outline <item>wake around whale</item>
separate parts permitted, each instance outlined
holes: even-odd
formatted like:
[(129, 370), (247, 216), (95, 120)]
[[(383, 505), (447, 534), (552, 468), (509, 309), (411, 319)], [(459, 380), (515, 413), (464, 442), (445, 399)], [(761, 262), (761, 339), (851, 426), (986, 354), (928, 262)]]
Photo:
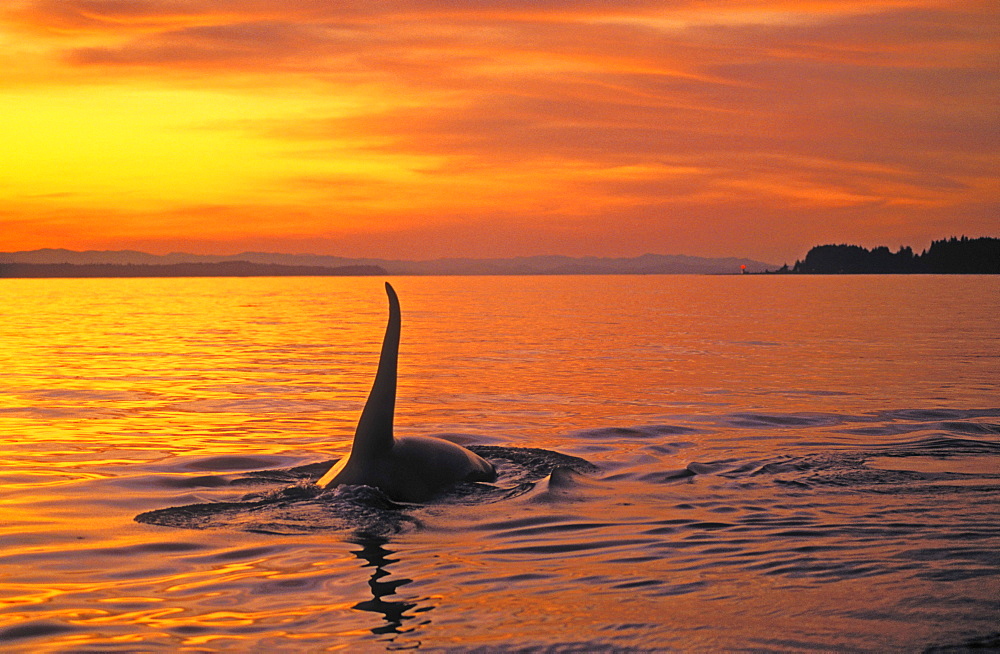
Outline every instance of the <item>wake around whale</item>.
[(389, 303), (389, 316), (375, 380), (357, 426), (350, 455), (333, 465), (316, 483), (324, 489), (342, 485), (361, 485), (377, 487), (392, 499), (407, 502), (424, 502), (453, 484), (464, 481), (496, 481), (497, 475), (494, 466), (482, 457), (463, 447), (443, 439), (421, 436), (394, 437), (393, 428), (401, 318), (397, 295), (390, 284), (385, 283)]

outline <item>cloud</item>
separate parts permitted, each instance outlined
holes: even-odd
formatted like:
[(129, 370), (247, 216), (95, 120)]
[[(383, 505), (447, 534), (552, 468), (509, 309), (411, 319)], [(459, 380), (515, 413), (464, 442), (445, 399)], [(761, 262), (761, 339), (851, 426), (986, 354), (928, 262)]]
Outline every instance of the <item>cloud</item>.
[(235, 24), (196, 26), (158, 33), (153, 39), (142, 39), (119, 46), (78, 48), (69, 53), (71, 63), (82, 65), (95, 65), (190, 66), (203, 67), (210, 64), (225, 67), (256, 65), (270, 69), (278, 68), (286, 61), (315, 56), (321, 51), (332, 51), (334, 42), (310, 27), (286, 23), (246, 22)]
[[(565, 220), (581, 235), (571, 241), (609, 242), (602, 220), (635, 220), (648, 240), (652, 224), (672, 235), (752, 211), (776, 235), (811, 222), (861, 231), (877, 226), (923, 233), (936, 220), (944, 232), (959, 214), (977, 216), (1000, 201), (997, 185), (1000, 90), (1000, 18), (988, 2), (735, 1), (724, 3), (684, 0), (652, 2), (522, 0), (453, 2), (336, 3), (318, 0), (38, 0), (7, 5), (0, 17), (30, 43), (51, 68), (35, 77), (89, 84), (227, 89), (252, 107), (277, 94), (302, 99), (302, 110), (221, 118), (203, 130), (237, 132), (287, 156), (289, 170), (264, 181), (289, 206), (313, 200), (365, 229), (364, 210), (377, 211), (407, 234), (427, 220), (425, 236), (469, 221), (471, 233), (503, 211)], [(318, 217), (321, 205), (294, 210)], [(523, 243), (506, 229), (507, 241)]]

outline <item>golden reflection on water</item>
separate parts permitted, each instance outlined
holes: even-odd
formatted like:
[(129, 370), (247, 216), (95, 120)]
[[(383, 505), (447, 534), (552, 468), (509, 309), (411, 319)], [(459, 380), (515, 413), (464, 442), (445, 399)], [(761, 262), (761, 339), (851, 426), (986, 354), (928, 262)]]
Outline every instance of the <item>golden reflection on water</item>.
[[(849, 453), (870, 439), (930, 446), (940, 434), (989, 441), (992, 417), (883, 417), (898, 409), (970, 410), (997, 406), (997, 283), (994, 279), (874, 278), (864, 283), (834, 278), (562, 277), (558, 278), (406, 278), (393, 280), (402, 300), (403, 326), (397, 418), (399, 434), (460, 434), (470, 441), (552, 449), (594, 460), (602, 473), (566, 488), (539, 486), (520, 498), (486, 505), (431, 507), (415, 511), (422, 526), (386, 542), (347, 543), (342, 533), (286, 537), (237, 531), (168, 529), (133, 523), (136, 514), (167, 506), (240, 499), (249, 489), (228, 484), (243, 471), (324, 461), (345, 454), (375, 369), (387, 308), (379, 279), (2, 280), (0, 432), (0, 629), (27, 624), (35, 651), (114, 646), (307, 650), (385, 646), (492, 647), (505, 643), (542, 647), (572, 641), (634, 649), (764, 647), (780, 631), (811, 645), (880, 649), (897, 643), (928, 644), (955, 619), (948, 606), (977, 605), (996, 590), (987, 555), (970, 549), (996, 540), (988, 525), (997, 523), (996, 505), (950, 495), (938, 479), (913, 478), (906, 493), (837, 495), (800, 471), (825, 459), (800, 456), (799, 441)], [(874, 457), (851, 473), (988, 474), (997, 456), (982, 452), (964, 457)], [(957, 628), (975, 632), (984, 612), (969, 611)], [(988, 480), (948, 477), (950, 486), (985, 486)], [(910, 487), (935, 488), (934, 502)]]

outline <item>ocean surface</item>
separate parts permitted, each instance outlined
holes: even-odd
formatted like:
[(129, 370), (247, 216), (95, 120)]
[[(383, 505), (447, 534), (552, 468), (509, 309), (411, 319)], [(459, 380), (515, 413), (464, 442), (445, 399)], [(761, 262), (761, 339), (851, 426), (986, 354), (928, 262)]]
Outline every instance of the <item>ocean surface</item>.
[(403, 307), (396, 434), (444, 435), (493, 457), (502, 472), (497, 484), (462, 487), (427, 505), (401, 506), (364, 487), (319, 492), (308, 482), (346, 452), (373, 376), (388, 309), (381, 278), (105, 279), (0, 279), (0, 650), (14, 652), (579, 651), (943, 651), (1000, 646), (1000, 276), (567, 276), (563, 277), (404, 277), (392, 279)]

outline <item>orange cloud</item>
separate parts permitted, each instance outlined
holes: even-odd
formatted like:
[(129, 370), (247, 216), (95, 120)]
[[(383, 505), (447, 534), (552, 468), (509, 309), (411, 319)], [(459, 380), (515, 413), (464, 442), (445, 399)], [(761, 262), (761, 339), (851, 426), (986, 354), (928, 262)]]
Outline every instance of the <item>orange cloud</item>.
[(332, 254), (399, 256), (570, 254), (637, 254), (648, 250), (789, 260), (815, 242), (872, 239), (923, 246), (931, 237), (996, 233), (998, 149), (1000, 17), (988, 2), (885, 1), (583, 2), (520, 1), (359, 3), (346, 7), (318, 0), (27, 0), (0, 8), (0, 107), (8, 117), (0, 138), (13, 145), (4, 155), (7, 248), (145, 245), (157, 249), (321, 249)]

